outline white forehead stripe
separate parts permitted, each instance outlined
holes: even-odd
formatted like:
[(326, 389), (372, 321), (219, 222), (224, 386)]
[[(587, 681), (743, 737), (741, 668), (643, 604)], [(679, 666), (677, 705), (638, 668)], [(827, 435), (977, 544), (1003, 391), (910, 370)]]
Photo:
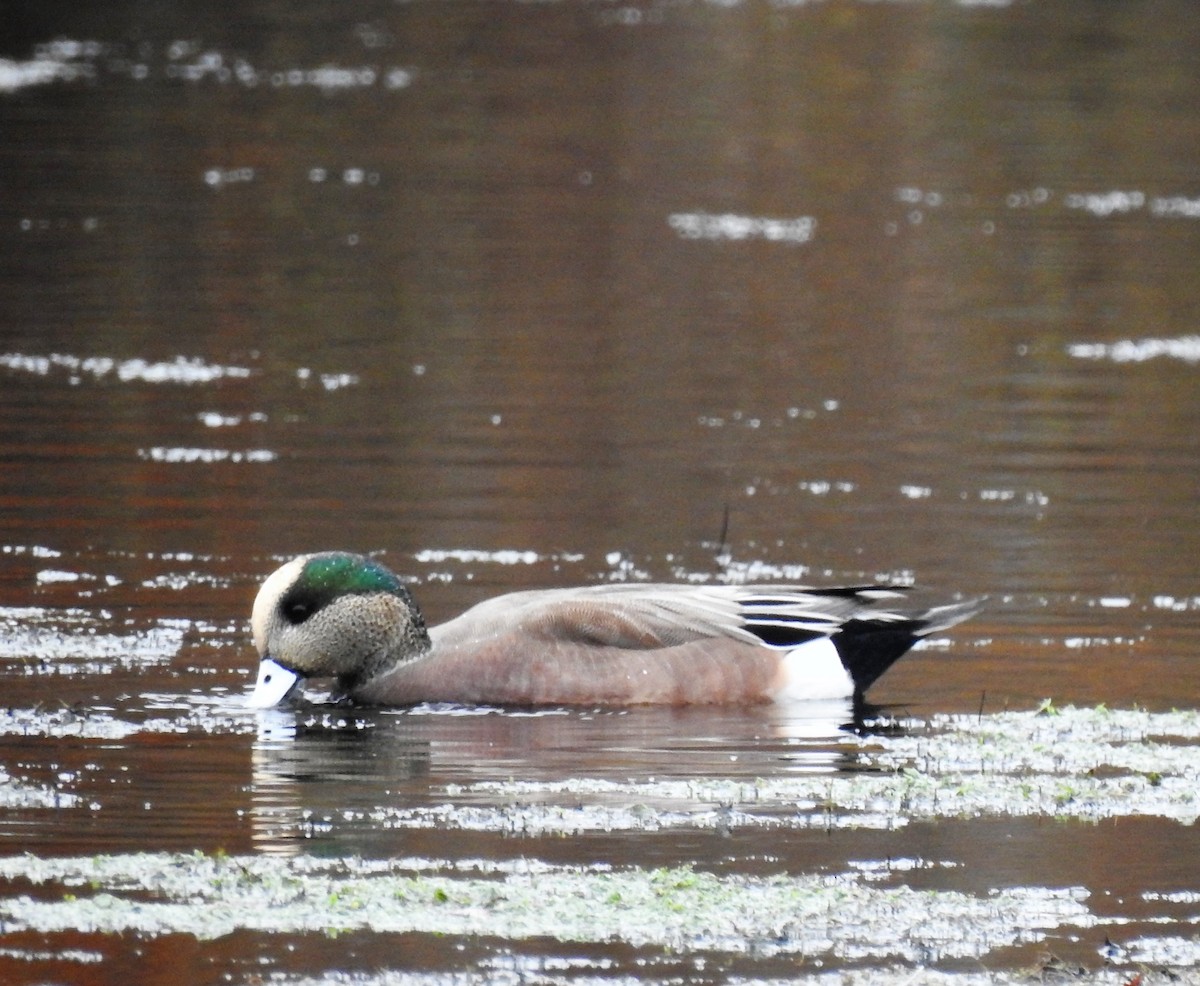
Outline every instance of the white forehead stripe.
[(301, 556), (290, 561), (275, 571), (265, 580), (256, 597), (252, 608), (251, 627), (254, 642), (260, 656), (264, 656), (267, 626), (280, 598), (299, 576), (307, 560), (307, 556)]

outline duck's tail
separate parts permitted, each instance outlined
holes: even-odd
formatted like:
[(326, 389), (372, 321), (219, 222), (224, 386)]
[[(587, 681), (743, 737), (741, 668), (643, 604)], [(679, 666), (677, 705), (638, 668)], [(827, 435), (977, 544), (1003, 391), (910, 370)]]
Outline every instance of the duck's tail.
[(830, 638), (854, 684), (856, 699), (860, 699), (865, 691), (921, 638), (944, 631), (969, 618), (982, 608), (984, 599), (977, 598), (935, 606), (916, 612), (871, 614), (849, 620)]

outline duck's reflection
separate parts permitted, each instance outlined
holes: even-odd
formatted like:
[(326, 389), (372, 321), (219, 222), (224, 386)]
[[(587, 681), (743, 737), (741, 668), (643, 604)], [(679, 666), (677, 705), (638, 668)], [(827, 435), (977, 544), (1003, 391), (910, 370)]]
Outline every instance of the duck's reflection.
[[(506, 807), (513, 798), (480, 782), (508, 781), (551, 786), (567, 780), (616, 781), (737, 779), (864, 769), (862, 736), (891, 728), (875, 709), (840, 700), (753, 708), (665, 708), (513, 710), (423, 706), (404, 710), (363, 710), (331, 706), (260, 712), (253, 750), (252, 812), (255, 843), (263, 852), (313, 852), (324, 841), (364, 854), (383, 850), (389, 821), (417, 807), (454, 802), (485, 808)], [(394, 851), (403, 825), (395, 824), (387, 851)]]
[(325, 820), (339, 814), (348, 820), (390, 796), (392, 791), (429, 770), (430, 754), (428, 741), (402, 728), (381, 728), (376, 716), (351, 710), (271, 710), (258, 713), (258, 729), (252, 752), (253, 775), (251, 797), (255, 845), (266, 852), (295, 853), (326, 824)]

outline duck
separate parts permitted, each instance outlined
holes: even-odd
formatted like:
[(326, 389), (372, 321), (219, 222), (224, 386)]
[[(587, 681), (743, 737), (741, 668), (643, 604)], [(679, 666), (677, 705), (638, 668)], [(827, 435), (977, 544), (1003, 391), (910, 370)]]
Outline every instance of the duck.
[(298, 699), (308, 678), (335, 678), (339, 699), (366, 706), (401, 707), (429, 703), (534, 707), (541, 706), (727, 705), (851, 698), (856, 699), (921, 638), (946, 630), (978, 612), (982, 600), (969, 599), (917, 605), (912, 586), (881, 583), (827, 588), (778, 584), (613, 583), (511, 592), (483, 601), (447, 622), (429, 628), (413, 596), (400, 577), (375, 558), (340, 550), (297, 556), (266, 577), (252, 606), (251, 632), (259, 658), (257, 680), (245, 703), (260, 710)]

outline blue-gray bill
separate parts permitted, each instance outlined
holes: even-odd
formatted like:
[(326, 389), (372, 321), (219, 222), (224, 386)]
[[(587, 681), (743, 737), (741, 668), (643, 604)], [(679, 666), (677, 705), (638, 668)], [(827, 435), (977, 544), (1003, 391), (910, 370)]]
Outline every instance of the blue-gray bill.
[(302, 680), (300, 676), (268, 657), (261, 660), (256, 683), (253, 692), (247, 696), (245, 703), (248, 708), (265, 709), (281, 704), (302, 686)]

